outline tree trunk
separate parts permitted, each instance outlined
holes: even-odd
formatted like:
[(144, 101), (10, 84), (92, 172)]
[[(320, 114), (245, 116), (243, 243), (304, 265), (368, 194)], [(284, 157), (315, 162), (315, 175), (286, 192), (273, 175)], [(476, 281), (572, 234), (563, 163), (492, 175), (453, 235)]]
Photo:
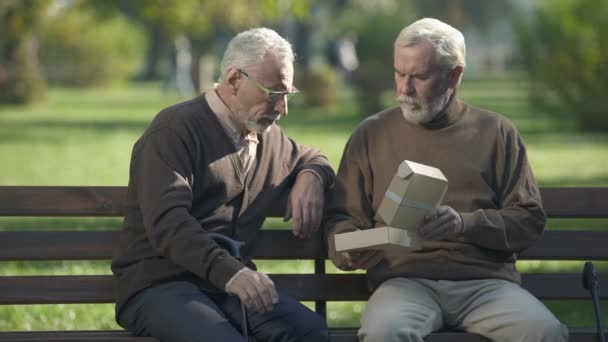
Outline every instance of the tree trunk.
[(153, 25), (146, 25), (148, 44), (147, 52), (145, 56), (144, 68), (141, 73), (137, 78), (139, 80), (160, 80), (163, 76), (160, 71), (159, 65), (161, 61), (167, 54), (167, 49), (170, 42), (160, 29)]
[(37, 40), (30, 36), (26, 36), (16, 46), (13, 50), (9, 52), (11, 57), (6, 65), (0, 65), (0, 103), (24, 104), (37, 102), (43, 99), (46, 91), (46, 82), (44, 78), (38, 56), (38, 47)]

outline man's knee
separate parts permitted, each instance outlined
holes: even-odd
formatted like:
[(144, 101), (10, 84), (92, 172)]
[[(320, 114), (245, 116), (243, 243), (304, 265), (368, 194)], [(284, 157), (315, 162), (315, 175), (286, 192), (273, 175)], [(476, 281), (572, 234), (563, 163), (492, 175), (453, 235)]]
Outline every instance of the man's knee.
[(329, 341), (329, 330), (325, 319), (290, 297), (281, 296), (280, 305), (268, 314), (261, 316), (251, 318), (253, 333), (258, 341), (296, 341), (313, 342), (320, 341), (322, 342)]
[(385, 319), (380, 320), (364, 321), (358, 333), (359, 340), (367, 342), (377, 342), (404, 341), (408, 342), (411, 341), (423, 341), (425, 333), (422, 330), (410, 325), (406, 324), (402, 321), (397, 319)]
[(556, 319), (548, 319), (546, 320), (526, 320), (521, 322), (520, 327), (523, 334), (522, 341), (539, 342), (559, 342), (568, 340), (568, 329)]
[(320, 316), (315, 313), (311, 312), (309, 316), (306, 321), (300, 323), (297, 329), (297, 336), (296, 341), (308, 341), (312, 342), (321, 341), (329, 341), (329, 329), (325, 320)]
[(397, 330), (380, 330), (382, 329), (359, 330), (358, 337), (360, 341), (367, 342), (423, 342), (423, 337), (420, 332), (405, 328), (401, 328)]
[(289, 335), (291, 335), (289, 340), (298, 341), (329, 341), (329, 329), (324, 318), (312, 311), (305, 310), (298, 313), (298, 318), (295, 325), (287, 329)]

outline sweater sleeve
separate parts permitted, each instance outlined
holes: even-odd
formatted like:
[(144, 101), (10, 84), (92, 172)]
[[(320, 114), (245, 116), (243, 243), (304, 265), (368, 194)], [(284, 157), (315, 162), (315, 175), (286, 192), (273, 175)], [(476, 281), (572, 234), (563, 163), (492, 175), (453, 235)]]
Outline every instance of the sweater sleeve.
[(131, 177), (140, 207), (147, 238), (154, 249), (174, 263), (207, 280), (220, 289), (224, 288), (225, 283), (239, 270), (243, 267), (239, 261), (232, 257), (208, 237), (207, 233), (196, 218), (191, 215), (193, 196), (192, 186), (194, 158), (189, 146), (184, 140), (169, 128), (162, 128), (145, 136), (135, 147), (131, 165)]
[(528, 161), (525, 144), (515, 128), (512, 128), (505, 133), (501, 135), (503, 148), (499, 148), (496, 165), (497, 185), (496, 193), (499, 200), (498, 209), (479, 209), (469, 213), (461, 213), (464, 225), (464, 240), (481, 247), (508, 252), (519, 252), (531, 246), (541, 235), (544, 229), (546, 218), (542, 205), (539, 190)]
[(295, 143), (296, 142), (285, 136), (287, 142), (292, 146), (291, 151), (291, 158), (289, 159), (287, 168), (294, 171), (292, 172), (297, 176), (300, 172), (309, 171), (314, 173), (320, 177), (326, 190), (332, 188), (334, 184), (335, 174), (326, 156), (321, 153), (320, 150)]
[(311, 172), (319, 177), (326, 191), (330, 189), (334, 186), (335, 173), (326, 156), (321, 153), (320, 150), (296, 143), (293, 139), (289, 138), (281, 129), (277, 128), (279, 131), (278, 140), (272, 140), (278, 146), (276, 150), (277, 156), (282, 162), (282, 168), (284, 171), (285, 183), (280, 192), (280, 198), (276, 206), (270, 209), (269, 216), (284, 216), (289, 194), (298, 175), (303, 172)]
[(331, 260), (337, 267), (345, 270), (349, 269), (341, 253), (335, 251), (334, 234), (371, 228), (373, 223), (372, 188), (371, 182), (372, 176), (371, 169), (365, 155), (366, 151), (360, 131), (356, 131), (347, 143), (343, 154), (334, 186), (329, 194), (325, 210), (323, 227), (328, 245), (328, 253)]

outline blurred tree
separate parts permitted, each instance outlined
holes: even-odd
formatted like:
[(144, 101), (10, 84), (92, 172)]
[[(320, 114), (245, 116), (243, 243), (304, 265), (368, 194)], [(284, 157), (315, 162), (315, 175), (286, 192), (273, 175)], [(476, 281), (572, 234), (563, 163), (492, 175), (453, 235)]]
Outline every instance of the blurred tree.
[(482, 29), (487, 29), (495, 22), (496, 18), (510, 15), (512, 11), (511, 1), (507, 0), (482, 1), (476, 0), (414, 0), (413, 2), (415, 11), (418, 18), (431, 17), (444, 21), (457, 28), (461, 29), (469, 25), (478, 27)]
[(114, 82), (130, 80), (139, 70), (142, 58), (144, 54), (145, 39), (143, 31), (139, 26), (131, 24), (124, 15), (118, 15), (106, 18), (99, 18), (93, 14), (91, 8), (82, 8), (75, 6), (66, 6), (50, 15), (47, 19), (43, 34), (40, 35), (40, 56), (42, 63), (45, 77), (49, 83), (67, 86), (88, 86), (107, 85)]
[(145, 79), (159, 79), (159, 61), (171, 48), (173, 40), (179, 36), (184, 36), (193, 41), (193, 49), (197, 57), (210, 52), (219, 39), (223, 38), (235, 31), (267, 23), (275, 23), (287, 16), (302, 18), (307, 16), (309, 8), (309, 0), (233, 0), (228, 3), (214, 0), (113, 0), (95, 1), (81, 0), (80, 5), (85, 6), (92, 6), (101, 15), (113, 15), (117, 12), (124, 13), (134, 21), (142, 24), (148, 33), (148, 48), (144, 70), (141, 77)]
[(361, 115), (371, 115), (383, 109), (383, 93), (393, 89), (393, 43), (401, 29), (415, 18), (415, 12), (410, 1), (380, 0), (376, 2), (357, 0), (352, 0), (345, 11), (339, 24), (343, 32), (353, 32), (357, 38), (356, 50), (360, 64), (353, 76), (353, 84)]
[(564, 0), (545, 2), (537, 9), (532, 19), (526, 22), (523, 17), (518, 20), (516, 26), (524, 65), (528, 73), (530, 81), (533, 104), (546, 110), (571, 116), (586, 130), (608, 130), (608, 98), (606, 94), (608, 87), (608, 32), (608, 2), (591, 0)]
[(478, 27), (480, 32), (484, 32), (495, 22), (498, 17), (509, 15), (512, 11), (511, 1), (507, 0), (484, 1), (472, 0), (379, 0), (375, 1), (359, 0), (339, 0), (334, 3), (333, 9), (338, 12), (335, 16), (341, 18), (336, 27), (338, 32), (355, 32), (358, 36), (357, 52), (360, 62), (360, 66), (356, 75), (354, 84), (361, 111), (365, 115), (370, 115), (382, 109), (383, 105), (383, 94), (387, 94), (387, 90), (393, 88), (393, 74), (392, 70), (393, 44), (395, 39), (403, 27), (417, 19), (425, 17), (432, 17), (446, 22), (462, 30), (467, 26)]
[(38, 46), (35, 33), (38, 26), (42, 23), (51, 2), (31, 0), (6, 0), (0, 3), (0, 103), (30, 103), (39, 100), (44, 96), (46, 85), (42, 74), (38, 57)]

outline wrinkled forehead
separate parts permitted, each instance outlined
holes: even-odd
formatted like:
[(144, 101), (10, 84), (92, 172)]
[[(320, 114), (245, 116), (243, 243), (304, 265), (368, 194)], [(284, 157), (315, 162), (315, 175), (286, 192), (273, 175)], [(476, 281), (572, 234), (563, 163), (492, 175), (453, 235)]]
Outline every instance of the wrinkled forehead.
[(282, 58), (271, 52), (265, 55), (261, 63), (254, 66), (253, 65), (250, 71), (258, 80), (268, 86), (277, 86), (290, 87), (293, 81), (293, 73), (294, 73), (292, 61), (288, 58)]
[(395, 68), (403, 67), (408, 68), (413, 68), (427, 71), (431, 69), (437, 69), (439, 66), (438, 56), (434, 47), (430, 42), (425, 41), (405, 46), (401, 46), (395, 45), (394, 50), (394, 62)]

